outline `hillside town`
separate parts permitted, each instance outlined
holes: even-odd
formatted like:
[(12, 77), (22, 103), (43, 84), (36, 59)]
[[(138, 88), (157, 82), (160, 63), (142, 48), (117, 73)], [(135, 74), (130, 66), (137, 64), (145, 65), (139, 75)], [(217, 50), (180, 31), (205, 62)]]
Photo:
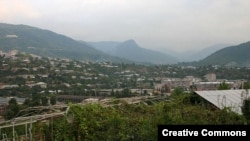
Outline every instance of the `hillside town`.
[[(37, 91), (34, 93), (66, 93), (76, 88), (83, 89), (85, 90), (79, 93), (77, 91), (76, 95), (84, 95), (91, 91), (95, 90), (99, 95), (111, 95), (112, 88), (115, 91), (120, 91), (125, 88), (127, 88), (133, 93), (137, 93), (142, 90), (147, 92), (143, 94), (156, 94), (169, 93), (174, 89), (178, 87), (188, 91), (192, 88), (198, 90), (216, 90), (221, 83), (224, 82), (229, 85), (231, 89), (239, 89), (243, 82), (247, 82), (249, 78), (244, 78), (244, 77), (232, 80), (229, 75), (228, 78), (216, 78), (215, 70), (219, 70), (219, 66), (213, 66), (214, 70), (208, 70), (211, 68), (205, 68), (207, 69), (201, 77), (193, 76), (191, 72), (201, 71), (197, 68), (192, 66), (185, 67), (173, 66), (146, 66), (131, 64), (113, 64), (110, 62), (81, 62), (74, 60), (54, 58), (43, 58), (39, 56), (20, 53), (16, 50), (13, 50), (7, 53), (0, 51), (1, 61), (1, 75), (0, 90), (18, 89), (23, 88), (28, 90), (37, 87), (42, 91)], [(244, 69), (246, 73), (249, 72), (250, 68), (234, 68), (240, 72)], [(18, 92), (13, 95), (23, 96), (28, 94)], [(181, 71), (187, 74), (186, 76), (179, 74)], [(2, 96), (7, 96), (6, 94)], [(10, 91), (9, 95), (11, 95)]]
[[(233, 79), (225, 75), (223, 78), (217, 78), (216, 71), (222, 77), (222, 73), (218, 70), (222, 70), (226, 74), (225, 69), (219, 66), (214, 66), (203, 68), (203, 72), (194, 66), (173, 66), (169, 65), (147, 66), (132, 64), (113, 64), (110, 62), (82, 62), (74, 60), (54, 58), (46, 58), (31, 54), (27, 54), (16, 50), (12, 50), (7, 53), (0, 51), (1, 60), (0, 69), (1, 73), (0, 78), (0, 95), (3, 97), (11, 97), (16, 96), (25, 99), (25, 98), (29, 99), (36, 95), (40, 95), (48, 98), (52, 95), (56, 97), (59, 101), (65, 98), (61, 97), (68, 97), (67, 100), (71, 100), (69, 96), (83, 96), (106, 97), (126, 97), (142, 95), (170, 95), (173, 90), (180, 87), (183, 91), (206, 90), (217, 90), (222, 83), (226, 83), (231, 89), (240, 89), (243, 84), (247, 82), (249, 78), (249, 74), (247, 74), (248, 78), (243, 78)], [(230, 68), (230, 71), (237, 71), (238, 74), (248, 73), (250, 70), (249, 68)]]
[[(98, 103), (105, 107), (115, 106), (123, 101), (129, 104), (137, 104), (142, 103), (146, 105), (161, 101), (168, 101), (171, 95), (189, 94), (193, 92), (208, 101), (223, 112), (225, 105), (236, 105), (231, 109), (236, 113), (242, 114), (241, 108), (243, 104), (242, 98), (248, 96), (248, 92), (241, 91), (244, 87), (249, 88), (249, 73), (250, 69), (246, 67), (242, 68), (231, 68), (220, 66), (197, 67), (193, 66), (163, 65), (155, 65), (125, 64), (115, 64), (111, 62), (91, 62), (57, 58), (43, 57), (14, 50), (6, 53), (2, 51), (0, 53), (0, 114), (1, 127), (5, 130), (13, 126), (11, 118), (16, 121), (13, 123), (27, 126), (33, 122), (29, 117), (33, 117), (34, 121), (43, 121), (48, 124), (55, 117), (62, 117), (68, 110), (68, 104), (72, 103), (84, 105), (88, 107), (88, 103)], [(233, 72), (239, 76), (236, 80), (234, 75), (228, 75)], [(26, 128), (26, 135), (20, 138), (27, 138), (28, 133)], [(3, 133), (3, 139), (10, 135)], [(28, 135), (39, 134), (34, 131)], [(224, 90), (222, 93), (216, 90)], [(27, 117), (21, 117), (24, 113)], [(224, 94), (227, 93), (227, 98)]]

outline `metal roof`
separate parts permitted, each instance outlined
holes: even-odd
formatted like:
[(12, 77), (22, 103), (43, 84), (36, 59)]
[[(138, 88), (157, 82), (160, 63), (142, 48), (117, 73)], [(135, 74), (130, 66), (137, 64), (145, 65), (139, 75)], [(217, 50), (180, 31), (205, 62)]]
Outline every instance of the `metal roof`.
[(227, 107), (231, 108), (231, 110), (239, 114), (242, 114), (241, 108), (243, 104), (243, 100), (247, 98), (249, 96), (248, 92), (244, 89), (239, 89), (235, 90), (220, 90), (202, 91), (195, 91), (195, 93), (196, 93), (214, 105), (220, 109)]

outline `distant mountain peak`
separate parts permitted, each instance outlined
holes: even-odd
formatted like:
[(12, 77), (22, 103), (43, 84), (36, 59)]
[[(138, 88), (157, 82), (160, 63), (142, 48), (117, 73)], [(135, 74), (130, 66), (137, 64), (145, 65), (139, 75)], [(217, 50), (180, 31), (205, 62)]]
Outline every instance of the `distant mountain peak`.
[(122, 43), (121, 43), (119, 47), (126, 48), (140, 48), (138, 44), (132, 39), (125, 41)]
[(137, 44), (135, 40), (131, 39), (119, 43), (115, 42), (115, 45), (113, 42), (107, 41), (109, 42), (105, 42), (89, 43), (93, 46), (97, 49), (98, 49), (111, 55), (123, 58), (136, 62), (154, 64), (172, 64), (177, 62), (177, 60), (173, 57), (169, 56), (159, 52), (141, 47)]
[(125, 42), (132, 43), (136, 43), (134, 39), (130, 39), (125, 41), (124, 40), (124, 44)]

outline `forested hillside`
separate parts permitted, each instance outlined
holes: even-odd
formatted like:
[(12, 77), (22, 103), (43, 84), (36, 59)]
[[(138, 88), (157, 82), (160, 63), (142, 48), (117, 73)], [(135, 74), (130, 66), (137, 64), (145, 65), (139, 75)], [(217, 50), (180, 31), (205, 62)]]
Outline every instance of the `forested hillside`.
[(220, 65), (237, 66), (250, 66), (250, 54), (249, 56), (250, 48), (250, 42), (246, 42), (236, 46), (232, 46), (224, 48), (212, 54), (203, 60), (199, 62), (199, 64), (206, 65)]
[(23, 52), (31, 53), (45, 57), (57, 57), (75, 59), (83, 61), (107, 61), (122, 62), (126, 62), (126, 60), (115, 57), (110, 56), (102, 52), (95, 49), (87, 44), (78, 42), (71, 38), (51, 31), (38, 28), (25, 25), (18, 25), (6, 24), (0, 23), (0, 50), (7, 52), (14, 49)]

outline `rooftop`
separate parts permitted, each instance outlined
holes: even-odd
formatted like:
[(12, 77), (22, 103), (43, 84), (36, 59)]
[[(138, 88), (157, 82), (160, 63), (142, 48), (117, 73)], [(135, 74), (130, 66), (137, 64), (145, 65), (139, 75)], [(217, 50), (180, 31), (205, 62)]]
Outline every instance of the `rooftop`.
[(220, 90), (202, 91), (195, 91), (195, 93), (196, 93), (214, 105), (220, 109), (227, 107), (231, 108), (231, 110), (239, 114), (242, 114), (241, 108), (243, 104), (243, 100), (249, 97), (249, 93), (244, 89), (239, 89), (237, 90)]

